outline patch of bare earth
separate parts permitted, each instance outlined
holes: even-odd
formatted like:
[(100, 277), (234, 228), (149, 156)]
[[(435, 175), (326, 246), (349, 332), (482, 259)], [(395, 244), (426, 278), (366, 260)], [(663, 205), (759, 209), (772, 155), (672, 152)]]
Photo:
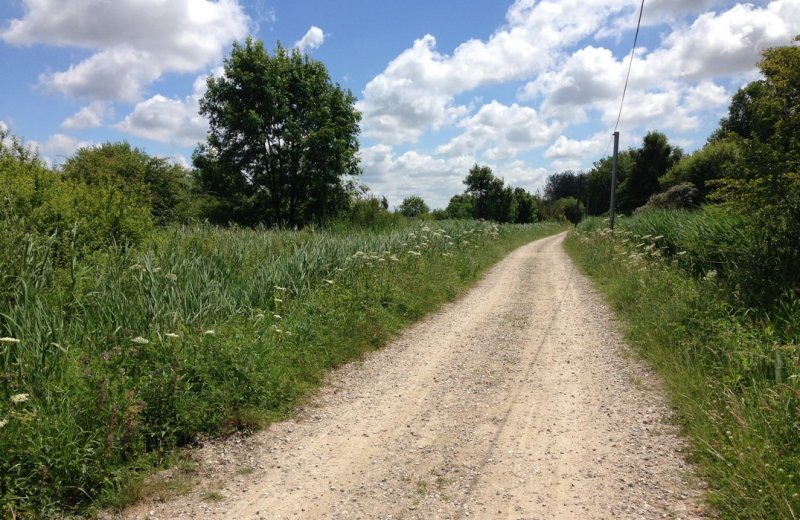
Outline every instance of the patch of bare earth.
[(194, 490), (165, 502), (147, 501), (125, 512), (123, 518), (248, 518), (415, 519), (495, 518), (521, 519), (694, 518), (702, 517), (702, 485), (693, 479), (682, 455), (685, 445), (670, 422), (670, 411), (652, 371), (627, 354), (611, 312), (562, 250), (563, 234), (523, 246), (494, 267), (469, 294), (407, 330), (384, 349), (332, 373), (326, 386), (294, 418), (248, 438), (237, 437), (206, 446), (190, 454), (197, 462), (197, 482)]

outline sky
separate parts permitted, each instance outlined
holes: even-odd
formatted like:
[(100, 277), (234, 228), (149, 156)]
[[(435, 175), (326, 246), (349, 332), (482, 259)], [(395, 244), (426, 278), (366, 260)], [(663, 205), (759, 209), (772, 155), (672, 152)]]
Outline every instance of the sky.
[[(60, 164), (79, 147), (124, 140), (148, 153), (189, 165), (194, 148), (203, 141), (208, 124), (197, 112), (209, 74), (219, 74), (232, 43), (253, 35), (271, 49), (278, 43), (303, 50), (326, 65), (333, 81), (353, 92), (362, 115), (360, 146), (362, 173), (358, 180), (396, 207), (406, 196), (419, 195), (433, 208), (444, 208), (452, 195), (464, 192), (463, 180), (473, 164), (488, 165), (509, 184), (540, 192), (549, 173), (586, 169), (607, 154), (618, 116), (641, 0), (345, 0), (0, 0), (0, 126), (25, 139), (53, 164)], [(732, 95), (742, 86), (759, 77), (756, 65), (764, 48), (789, 44), (800, 31), (800, 0), (738, 2), (717, 0), (645, 0), (641, 29), (619, 125), (621, 149), (639, 145), (646, 132), (657, 129), (687, 152), (700, 148), (726, 112)]]

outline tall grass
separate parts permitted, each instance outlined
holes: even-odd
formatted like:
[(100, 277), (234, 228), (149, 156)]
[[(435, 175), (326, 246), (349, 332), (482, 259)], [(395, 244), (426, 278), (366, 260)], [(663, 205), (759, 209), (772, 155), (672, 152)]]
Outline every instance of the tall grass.
[(600, 219), (585, 223), (566, 241), (569, 252), (598, 283), (625, 320), (630, 339), (661, 372), (678, 411), (678, 417), (693, 446), (693, 455), (709, 485), (709, 498), (724, 518), (795, 519), (800, 512), (800, 303), (787, 292), (784, 299), (764, 306), (752, 306), (744, 293), (755, 279), (743, 272), (752, 238), (743, 235), (735, 220), (723, 214), (709, 211), (698, 213), (647, 213), (623, 220), (616, 233), (609, 233)]
[(55, 240), (10, 244), (20, 255), (6, 255), (2, 291), (6, 298), (0, 311), (0, 478), (0, 511), (7, 516), (49, 517), (80, 510), (117, 494), (141, 469), (160, 464), (176, 446), (193, 442), (199, 434), (212, 435), (257, 427), (292, 410), (297, 398), (318, 384), (326, 370), (383, 344), (392, 333), (457, 294), (487, 267), (515, 246), (564, 228), (559, 225), (498, 226), (470, 221), (450, 221), (405, 226), (384, 232), (350, 230), (316, 231), (225, 230), (209, 226), (173, 228), (160, 234), (139, 248), (112, 247), (86, 259), (75, 256), (60, 265), (50, 254)]

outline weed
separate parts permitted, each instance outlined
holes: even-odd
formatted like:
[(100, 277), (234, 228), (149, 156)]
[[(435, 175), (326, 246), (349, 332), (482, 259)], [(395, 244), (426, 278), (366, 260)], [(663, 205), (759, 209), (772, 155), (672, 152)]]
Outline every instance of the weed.
[[(413, 224), (382, 231), (308, 229), (298, 232), (266, 230), (221, 229), (205, 225), (167, 229), (135, 248), (116, 245), (86, 257), (74, 257), (62, 265), (53, 261), (52, 244), (29, 241), (20, 256), (2, 256), (15, 265), (3, 269), (0, 317), (0, 495), (0, 515), (49, 517), (82, 512), (93, 502), (121, 504), (153, 491), (132, 486), (150, 468), (164, 467), (177, 447), (192, 444), (197, 438), (259, 428), (291, 413), (299, 400), (322, 381), (325, 371), (382, 346), (392, 334), (461, 292), (489, 266), (517, 245), (564, 229), (556, 224), (498, 226), (476, 221), (442, 221), (428, 226)], [(172, 483), (161, 483), (166, 497)]]
[(623, 221), (616, 233), (605, 231), (600, 221), (590, 221), (565, 241), (568, 251), (603, 290), (626, 324), (628, 338), (662, 375), (677, 411), (677, 419), (692, 444), (691, 456), (709, 484), (708, 498), (724, 518), (796, 518), (800, 512), (800, 340), (800, 306), (788, 299), (765, 305), (741, 294), (751, 279), (746, 263), (739, 264), (741, 251), (729, 250), (723, 244), (748, 243), (748, 236), (731, 241), (739, 233), (730, 229), (727, 215), (676, 213), (637, 216)]

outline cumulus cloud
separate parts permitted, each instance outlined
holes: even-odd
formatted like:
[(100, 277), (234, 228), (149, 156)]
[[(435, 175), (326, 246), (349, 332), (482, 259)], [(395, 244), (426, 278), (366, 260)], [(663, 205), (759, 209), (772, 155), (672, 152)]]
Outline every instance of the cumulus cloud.
[(648, 54), (642, 67), (651, 77), (680, 79), (685, 81), (700, 80), (726, 75), (744, 74), (754, 69), (762, 51), (768, 47), (787, 44), (800, 30), (800, 6), (793, 0), (778, 0), (769, 3), (766, 7), (757, 7), (751, 4), (738, 4), (721, 13), (711, 12), (702, 14), (690, 25), (672, 31), (664, 40), (661, 47)]
[(206, 90), (206, 76), (201, 76), (195, 80), (192, 94), (182, 99), (170, 98), (160, 95), (156, 95), (136, 105), (131, 113), (115, 126), (116, 129), (129, 134), (160, 142), (182, 146), (194, 146), (205, 138), (208, 127), (207, 120), (199, 114), (199, 102)]
[(325, 40), (324, 32), (318, 26), (312, 26), (300, 40), (295, 43), (295, 47), (301, 51), (312, 50), (321, 47)]
[(116, 0), (112, 2), (101, 0), (24, 0), (25, 16), (10, 22), (0, 35), (6, 43), (18, 45), (43, 44), (84, 48), (95, 53), (65, 70), (43, 74), (39, 79), (47, 90), (71, 97), (83, 97), (99, 100), (119, 100), (131, 102), (139, 100), (145, 87), (166, 73), (173, 72), (185, 73), (199, 70), (221, 59), (223, 50), (230, 42), (247, 34), (249, 19), (237, 0), (170, 0)]
[(367, 84), (359, 108), (364, 115), (363, 126), (365, 135), (389, 143), (416, 142), (423, 133), (451, 123), (467, 109), (454, 103), (454, 96), (483, 86), (528, 78), (554, 65), (561, 51), (595, 32), (608, 16), (629, 6), (630, 1), (616, 0), (545, 0), (538, 2), (530, 0), (517, 0), (509, 9), (506, 16), (506, 25), (498, 30), (486, 41), (472, 39), (458, 46), (450, 56), (437, 51), (435, 37), (429, 34), (415, 41), (413, 45), (391, 61), (385, 70)]
[(102, 101), (94, 101), (88, 105), (84, 106), (74, 115), (66, 119), (61, 123), (61, 127), (68, 130), (79, 130), (89, 128), (94, 128), (102, 126), (104, 119), (114, 114), (110, 103)]
[(448, 143), (437, 148), (437, 153), (452, 156), (459, 156), (476, 154), (480, 150), (488, 148), (484, 154), (485, 158), (491, 160), (509, 160), (523, 151), (541, 147), (548, 143), (559, 130), (544, 122), (533, 108), (516, 104), (508, 106), (494, 100), (482, 106), (474, 116), (462, 120), (458, 125), (465, 129), (463, 133), (453, 139)]
[(64, 159), (74, 154), (78, 149), (83, 148), (90, 147), (94, 144), (89, 141), (82, 141), (72, 136), (66, 134), (58, 133), (49, 137), (47, 141), (43, 142), (31, 141), (29, 143), (30, 147), (39, 151), (39, 153), (52, 162), (53, 158), (57, 158)]

